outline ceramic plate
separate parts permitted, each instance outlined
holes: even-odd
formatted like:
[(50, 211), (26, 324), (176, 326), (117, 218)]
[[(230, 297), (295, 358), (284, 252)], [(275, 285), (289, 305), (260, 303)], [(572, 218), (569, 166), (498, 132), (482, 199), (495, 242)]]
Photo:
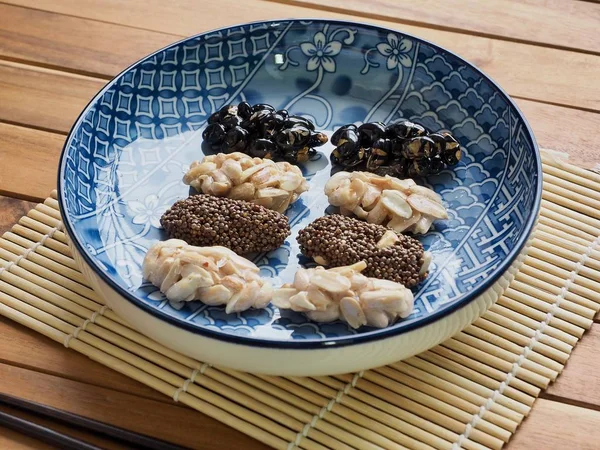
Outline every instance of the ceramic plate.
[[(535, 140), (523, 116), (506, 94), (482, 72), (452, 53), (404, 33), (356, 23), (316, 20), (296, 20), (255, 23), (223, 29), (183, 40), (139, 61), (111, 81), (89, 104), (72, 129), (62, 156), (59, 177), (59, 193), (66, 229), (87, 264), (114, 290), (153, 316), (187, 330), (215, 338), (258, 346), (309, 348), (327, 345), (345, 345), (402, 333), (438, 319), (465, 305), (487, 289), (508, 267), (527, 241), (539, 207), (541, 188), (541, 168)], [(280, 313), (276, 307), (227, 315), (222, 307), (211, 307), (198, 302), (174, 304), (142, 278), (141, 265), (146, 251), (155, 241), (167, 239), (158, 222), (163, 212), (177, 200), (186, 197), (190, 191), (181, 178), (191, 162), (202, 158), (201, 134), (209, 115), (227, 103), (266, 103), (312, 119), (318, 128), (331, 133), (342, 124), (381, 121), (389, 123), (405, 117), (434, 131), (448, 130), (460, 141), (465, 153), (459, 165), (421, 182), (439, 192), (451, 216), (419, 239), (434, 256), (429, 277), (415, 289), (415, 309), (411, 316), (382, 331), (368, 328), (354, 330), (340, 322), (317, 324), (294, 312)], [(300, 256), (295, 238), (299, 230), (326, 212), (328, 205), (322, 189), (332, 170), (328, 158), (333, 146), (327, 143), (311, 161), (301, 166), (312, 188), (286, 212), (293, 231), (283, 247), (269, 253), (248, 256), (275, 285), (290, 281), (298, 266), (311, 264)]]

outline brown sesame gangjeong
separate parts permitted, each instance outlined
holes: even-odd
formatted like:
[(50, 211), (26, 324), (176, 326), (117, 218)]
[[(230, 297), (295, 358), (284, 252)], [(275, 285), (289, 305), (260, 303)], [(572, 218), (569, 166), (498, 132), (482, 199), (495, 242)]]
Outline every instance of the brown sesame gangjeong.
[(412, 237), (399, 234), (380, 225), (372, 224), (353, 218), (336, 214), (318, 218), (299, 232), (297, 238), (302, 254), (313, 259), (318, 263), (331, 267), (347, 266), (364, 260), (367, 265), (363, 272), (367, 276), (399, 282), (410, 288), (422, 281), (427, 275), (431, 255), (425, 251), (421, 243)]
[(212, 245), (218, 245), (226, 247), (238, 254), (245, 254), (255, 252), (266, 252), (280, 247), (290, 233), (290, 227), (286, 216), (254, 203), (209, 195), (199, 194), (178, 201), (161, 216), (161, 224), (170, 238), (182, 239), (191, 245), (203, 246)]
[(271, 302), (273, 291), (271, 284), (260, 277), (258, 267), (250, 261), (223, 247), (218, 246), (208, 247), (198, 247), (192, 246), (181, 240), (172, 239), (154, 244), (148, 251), (143, 262), (143, 277), (161, 290), (171, 302), (181, 302), (199, 300), (208, 305), (226, 305), (226, 313), (238, 312), (253, 308), (264, 308)]
[(281, 309), (289, 309), (306, 314), (309, 319), (318, 322), (329, 322), (340, 319), (346, 322), (354, 329), (365, 325), (380, 328), (384, 328), (394, 323), (398, 317), (405, 318), (412, 312), (414, 299), (412, 292), (400, 283), (368, 277), (361, 273), (367, 266), (366, 262), (361, 261), (352, 265), (328, 269), (321, 267), (310, 269), (299, 269), (295, 275), (294, 282), (275, 290), (272, 301), (274, 305)]
[(284, 161), (278, 163), (268, 159), (252, 157), (240, 152), (227, 154), (222, 153), (206, 156), (200, 161), (193, 162), (183, 179), (184, 183), (193, 187), (199, 192), (216, 196), (248, 201), (261, 205), (278, 212), (283, 213), (289, 205), (295, 202), (303, 192), (308, 191), (308, 184), (300, 169), (296, 166)]
[(435, 219), (447, 219), (448, 215), (439, 195), (432, 190), (418, 185), (411, 179), (401, 180), (397, 178), (388, 176), (380, 176), (372, 173), (355, 171), (357, 172), (339, 172), (333, 175), (326, 184), (324, 190), (331, 205), (340, 207), (340, 212), (345, 215), (353, 215), (370, 223), (387, 226), (398, 233), (408, 231), (418, 234), (426, 233)]

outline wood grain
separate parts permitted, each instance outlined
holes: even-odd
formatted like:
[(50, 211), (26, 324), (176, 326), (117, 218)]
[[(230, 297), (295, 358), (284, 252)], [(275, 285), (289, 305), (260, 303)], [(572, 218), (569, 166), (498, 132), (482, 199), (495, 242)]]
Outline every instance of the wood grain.
[(9, 230), (17, 222), (19, 218), (26, 214), (29, 210), (34, 207), (36, 203), (9, 197), (1, 196), (0, 194), (0, 235)]
[(87, 103), (105, 84), (104, 80), (15, 63), (0, 61), (0, 120), (50, 130), (60, 131), (66, 133)]
[[(581, 1), (511, 0), (481, 1), (477, 0), (428, 0), (417, 2), (409, 0), (378, 0), (366, 2), (361, 0), (327, 0), (319, 2), (312, 0), (292, 0), (291, 3), (297, 4), (317, 9), (326, 8), (333, 11), (346, 11), (370, 18), (377, 18), (402, 23), (411, 23), (462, 32), (478, 34), (512, 40), (519, 40), (536, 44), (570, 48), (579, 51), (600, 52), (600, 41), (597, 37), (597, 25), (600, 18), (600, 7)], [(34, 0), (27, 0), (28, 4)]]
[[(5, 318), (0, 316), (0, 358), (0, 362), (88, 384), (134, 395), (162, 402), (170, 403), (170, 399), (150, 388), (97, 362), (91, 360), (81, 354), (63, 347), (35, 332)], [(85, 367), (84, 371), (79, 369)]]
[(142, 56), (161, 48), (179, 38), (174, 36), (89, 20), (0, 4), (0, 57), (29, 61), (41, 65), (89, 74), (102, 76), (107, 79), (115, 75)]
[(58, 161), (64, 140), (64, 136), (36, 130), (0, 123), (0, 194), (36, 201), (40, 201), (46, 198), (52, 190), (56, 188), (56, 184)]
[(562, 374), (549, 388), (546, 392), (550, 395), (587, 404), (600, 409), (600, 378), (598, 375), (600, 372), (600, 359), (597, 354), (600, 348), (600, 324), (594, 324), (577, 346), (570, 357), (566, 367)]
[[(241, 2), (234, 0), (222, 0), (218, 2), (198, 2), (194, 0), (178, 0), (174, 3), (157, 0), (131, 0), (127, 2), (116, 0), (66, 0), (62, 2), (43, 0), (36, 3), (36, 8), (51, 10), (69, 8), (70, 13), (83, 17), (79, 18), (0, 4), (0, 36), (6, 36), (0, 55), (18, 56), (32, 61), (110, 76), (114, 75), (135, 60), (183, 36), (194, 34), (211, 29), (256, 20), (312, 16), (314, 9), (265, 1)], [(439, 30), (372, 19), (373, 24), (401, 30), (434, 42), (459, 54), (486, 72), (513, 96), (600, 111), (600, 83), (590, 83), (600, 72), (600, 58), (592, 55)], [(361, 17), (327, 11), (319, 11), (319, 17), (365, 21)], [(69, 36), (54, 32), (55, 28), (70, 29)], [(126, 27), (121, 25), (157, 30), (161, 33)], [(26, 20), (26, 25), (20, 28), (14, 21)], [(88, 20), (118, 21), (119, 25)], [(43, 48), (33, 44), (43, 37)], [(14, 20), (1, 19), (10, 15)]]
[(544, 399), (537, 399), (534, 408), (530, 414), (520, 426), (520, 427), (504, 450), (571, 449), (584, 450), (597, 450), (600, 439), (600, 412)]
[(592, 169), (600, 162), (600, 151), (594, 137), (600, 122), (600, 115), (594, 113), (521, 99), (516, 99), (516, 103), (523, 113), (531, 126), (538, 144), (540, 147), (568, 153), (570, 156), (569, 160), (573, 163), (582, 167)]
[(0, 363), (0, 392), (35, 401), (42, 399), (44, 404), (107, 423), (195, 449), (265, 449), (264, 445), (196, 411), (175, 405), (158, 402), (132, 395), (73, 381), (58, 377)]

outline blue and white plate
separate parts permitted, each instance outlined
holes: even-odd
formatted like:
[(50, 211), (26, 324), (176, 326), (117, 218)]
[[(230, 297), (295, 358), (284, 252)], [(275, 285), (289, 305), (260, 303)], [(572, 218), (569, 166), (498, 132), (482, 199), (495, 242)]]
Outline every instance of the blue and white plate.
[[(200, 359), (237, 368), (272, 373), (333, 373), (383, 364), (425, 350), (470, 323), (492, 304), (518, 265), (535, 222), (541, 197), (541, 165), (536, 143), (527, 122), (509, 96), (477, 68), (448, 51), (405, 33), (357, 23), (317, 20), (288, 20), (248, 24), (214, 31), (183, 40), (140, 60), (116, 77), (87, 106), (72, 129), (62, 155), (59, 177), (59, 194), (64, 222), (76, 256), (95, 288), (125, 320), (165, 345)], [(191, 161), (202, 159), (201, 134), (209, 115), (227, 103), (265, 103), (308, 117), (329, 134), (342, 124), (409, 119), (435, 131), (448, 130), (460, 141), (465, 153), (459, 165), (427, 179), (425, 183), (441, 195), (451, 218), (439, 222), (421, 241), (434, 257), (429, 277), (414, 290), (416, 300), (413, 315), (384, 330), (365, 328), (354, 330), (342, 323), (317, 324), (296, 313), (280, 313), (276, 307), (226, 315), (223, 308), (196, 303), (174, 304), (142, 278), (141, 264), (148, 246), (167, 237), (158, 222), (164, 210), (190, 192), (181, 180)], [(312, 187), (287, 212), (293, 232), (283, 247), (269, 253), (250, 256), (275, 286), (291, 280), (302, 259), (295, 238), (299, 230), (324, 213), (328, 205), (322, 189), (332, 170), (328, 158), (333, 146), (327, 143), (313, 160), (301, 166)]]

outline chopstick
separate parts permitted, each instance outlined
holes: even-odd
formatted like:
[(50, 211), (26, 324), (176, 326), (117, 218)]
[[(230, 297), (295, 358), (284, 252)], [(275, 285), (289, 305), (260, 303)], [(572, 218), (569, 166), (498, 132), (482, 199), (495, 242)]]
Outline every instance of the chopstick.
[(64, 450), (103, 450), (93, 445), (43, 426), (12, 415), (4, 412), (0, 411), (0, 424), (15, 431), (19, 432), (27, 436), (35, 438), (46, 443), (55, 445)]
[[(185, 450), (187, 447), (184, 447), (108, 424), (91, 419), (58, 409), (27, 400), (0, 393), (0, 404), (13, 407), (73, 426), (105, 436), (111, 439), (146, 449), (157, 450)], [(99, 448), (46, 428), (35, 424), (30, 424), (51, 432), (53, 434), (44, 434), (45, 437), (51, 438), (56, 434), (77, 442), (78, 447), (67, 447), (70, 449), (99, 450)], [(11, 417), (12, 423), (15, 423), (13, 419), (17, 419), (22, 422), (28, 422), (18, 418), (5, 414)], [(18, 430), (27, 434), (32, 433), (31, 428), (26, 430)], [(87, 445), (87, 447), (80, 447), (81, 443)], [(63, 449), (65, 444), (61, 442), (60, 445)], [(0, 416), (0, 424), (3, 420)], [(7, 422), (6, 426), (11, 426)]]

